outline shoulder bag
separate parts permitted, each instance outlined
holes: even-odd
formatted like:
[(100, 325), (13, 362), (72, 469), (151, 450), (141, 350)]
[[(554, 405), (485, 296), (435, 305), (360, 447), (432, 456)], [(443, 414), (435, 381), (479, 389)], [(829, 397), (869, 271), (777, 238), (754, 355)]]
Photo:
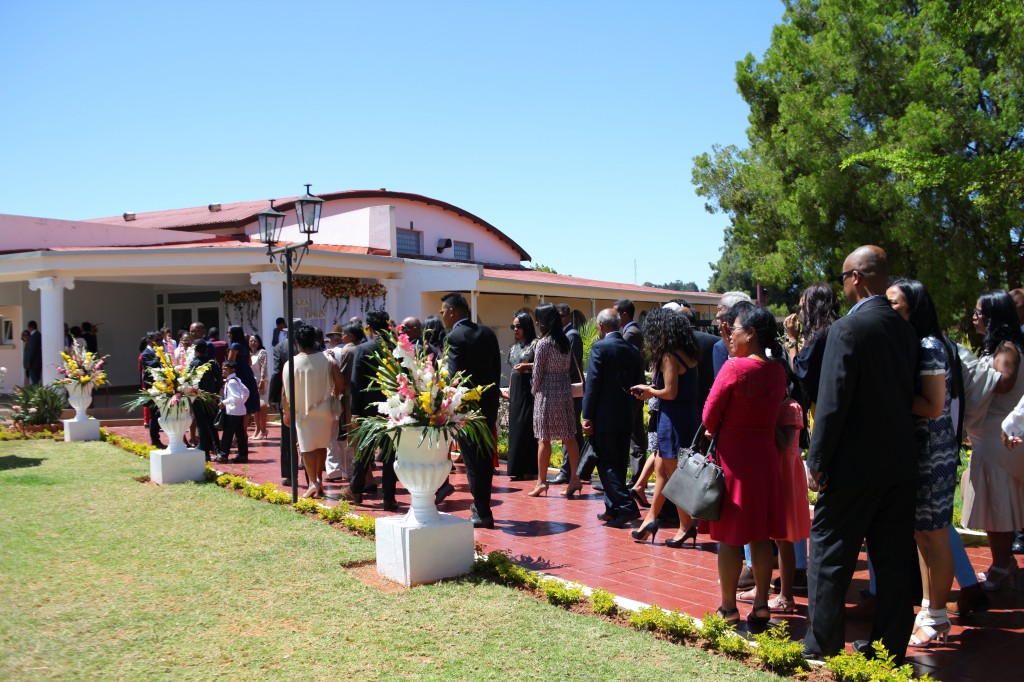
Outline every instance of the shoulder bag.
[(705, 454), (700, 449), (699, 444), (705, 429), (701, 424), (690, 447), (680, 449), (677, 469), (662, 490), (665, 497), (695, 518), (716, 522), (720, 518), (721, 500), (725, 491), (724, 472), (717, 462), (716, 449), (718, 430), (714, 435)]
[(582, 371), (575, 359), (573, 356), (573, 362), (576, 366), (577, 372), (582, 381), (569, 384), (571, 387), (571, 394), (573, 398), (583, 398), (584, 394), (585, 379)]

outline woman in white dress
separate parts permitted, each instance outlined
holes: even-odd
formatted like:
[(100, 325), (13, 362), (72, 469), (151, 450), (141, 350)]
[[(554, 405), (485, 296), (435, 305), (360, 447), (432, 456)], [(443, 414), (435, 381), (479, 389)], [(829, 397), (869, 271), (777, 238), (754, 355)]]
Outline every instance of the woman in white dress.
[[(328, 445), (337, 435), (331, 397), (342, 396), (344, 389), (344, 381), (338, 366), (316, 349), (316, 333), (313, 327), (304, 324), (295, 333), (298, 354), (294, 357), (295, 405), (296, 423), (292, 431), (296, 433), (300, 455), (311, 485), (303, 497), (323, 497), (323, 481)], [(289, 389), (289, 382), (285, 380), (282, 393), (282, 419), (289, 427), (289, 406), (293, 398)], [(285, 363), (283, 370), (284, 376), (288, 377), (289, 363)]]
[(268, 355), (261, 338), (257, 333), (249, 336), (248, 342), (251, 352), (251, 366), (258, 386), (259, 398), (259, 411), (254, 414), (255, 430), (252, 440), (267, 439), (267, 416), (269, 387), (268, 368)]

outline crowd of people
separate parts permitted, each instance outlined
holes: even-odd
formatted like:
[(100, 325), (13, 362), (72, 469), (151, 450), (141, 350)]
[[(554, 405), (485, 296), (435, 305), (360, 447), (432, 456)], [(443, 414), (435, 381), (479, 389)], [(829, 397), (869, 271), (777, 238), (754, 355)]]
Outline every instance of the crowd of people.
[[(704, 533), (717, 544), (722, 618), (739, 622), (739, 603), (750, 603), (748, 627), (764, 628), (774, 613), (794, 613), (796, 593), (807, 593), (809, 624), (804, 646), (809, 659), (834, 655), (844, 647), (847, 590), (863, 543), (869, 554), (874, 625), (871, 634), (901, 661), (907, 648), (945, 641), (953, 615), (985, 609), (985, 594), (1016, 581), (1015, 532), (1024, 527), (1024, 379), (1020, 367), (1024, 343), (1024, 290), (984, 292), (973, 311), (974, 330), (983, 338), (980, 357), (946, 337), (926, 285), (912, 279), (891, 279), (886, 253), (877, 246), (863, 246), (849, 254), (836, 281), (852, 309), (840, 318), (840, 301), (829, 282), (810, 285), (783, 324), (740, 291), (723, 294), (716, 316), (717, 336), (697, 329), (695, 312), (681, 299), (651, 310), (638, 325), (633, 302), (624, 299), (599, 312), (588, 358), (567, 304), (545, 305), (512, 316), (513, 346), (502, 354), (494, 330), (473, 321), (469, 304), (460, 293), (444, 296), (438, 316), (399, 322), (412, 343), (446, 354), (449, 372), (466, 371), (476, 385), (500, 384), (504, 359), (509, 379), (506, 387), (484, 392), (480, 410), (496, 435), (499, 397), (508, 401), (508, 477), (536, 483), (524, 494), (539, 497), (558, 484), (571, 499), (588, 483), (603, 494), (604, 510), (597, 519), (611, 528), (628, 529), (636, 542), (655, 542), (661, 527), (679, 525), (665, 546), (678, 550)], [(294, 320), (295, 356), (289, 357), (285, 320), (275, 328), (273, 375), (261, 339), (232, 326), (227, 343), (198, 323), (180, 336), (155, 331), (145, 342), (196, 363), (214, 359), (226, 369), (224, 387), (218, 371), (208, 381), (235, 417), (252, 419), (256, 438), (266, 437), (266, 404), (282, 404), (281, 473), (284, 485), (292, 485), (288, 442), (294, 437), (308, 481), (307, 497), (325, 496), (324, 480), (348, 482), (339, 495), (357, 504), (378, 492), (372, 468), (380, 461), (380, 497), (384, 510), (396, 510), (393, 452), (356, 453), (345, 438), (355, 418), (374, 415), (383, 395), (373, 388), (373, 356), (384, 349), (381, 333), (395, 324), (382, 309), (324, 332)], [(695, 520), (663, 494), (686, 447), (713, 440), (726, 483), (718, 520)], [(494, 528), (491, 493), (497, 454), (473, 452), (480, 445), (461, 441), (475, 527)], [(964, 526), (986, 530), (992, 565), (976, 575), (951, 524), (961, 444), (969, 437), (973, 452), (962, 483)], [(247, 429), (236, 424), (216, 443), (206, 417), (196, 416), (200, 447), (224, 462), (234, 437), (241, 461), (246, 461)], [(562, 445), (563, 467), (552, 480), (547, 476), (554, 441)], [(434, 495), (439, 505), (455, 488), (447, 480)], [(961, 597), (946, 608), (955, 576)], [(808, 488), (818, 493), (813, 515), (807, 505)], [(289, 362), (295, 365), (294, 389), (287, 381)], [(780, 574), (771, 581), (776, 555)]]

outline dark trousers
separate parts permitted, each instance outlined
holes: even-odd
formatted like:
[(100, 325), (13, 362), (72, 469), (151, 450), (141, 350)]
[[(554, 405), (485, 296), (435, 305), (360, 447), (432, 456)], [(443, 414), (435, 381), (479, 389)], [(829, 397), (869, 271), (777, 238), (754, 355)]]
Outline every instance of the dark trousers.
[(590, 436), (590, 442), (597, 454), (597, 469), (604, 491), (606, 511), (619, 516), (638, 513), (637, 505), (632, 498), (626, 485), (626, 470), (630, 439), (630, 434), (627, 430), (619, 432), (605, 432), (595, 433)]
[(199, 448), (208, 455), (215, 450), (217, 436), (216, 431), (213, 427), (213, 422), (214, 416), (207, 407), (197, 401), (195, 404), (193, 415), (199, 440)]
[[(493, 462), (493, 449), (486, 446), (476, 446), (461, 438), (459, 444), (463, 462), (465, 466), (468, 483), (473, 500), (472, 508), (482, 520), (493, 519), (491, 508), (491, 496), (494, 467)], [(487, 427), (493, 432), (496, 421), (487, 418)]]
[[(294, 439), (290, 428), (282, 423), (281, 427), (280, 448), (280, 461), (281, 475), (283, 479), (291, 479), (293, 472), (292, 465), (289, 459), (290, 449), (290, 445)], [(297, 447), (296, 448), (295, 462), (296, 460), (295, 473), (297, 476), (302, 467), (297, 464), (298, 460)]]
[(29, 385), (37, 385), (41, 384), (42, 368), (41, 363), (40, 365), (27, 368), (28, 382)]
[(247, 430), (245, 426), (245, 415), (231, 415), (225, 414), (223, 430), (220, 442), (219, 452), (225, 456), (229, 453), (233, 439), (237, 440), (238, 450), (238, 458), (247, 460), (248, 454)]
[(630, 437), (628, 464), (631, 473), (627, 483), (628, 488), (636, 485), (647, 459), (647, 432), (644, 422), (642, 401), (634, 401), (633, 425)]
[[(388, 445), (382, 448), (382, 463), (381, 496), (383, 501), (394, 501), (397, 479), (394, 469), (394, 460), (395, 456), (393, 446), (389, 440)], [(357, 451), (354, 458), (352, 474), (350, 481), (350, 489), (357, 493), (361, 493), (366, 485), (366, 479), (374, 458), (373, 454)]]
[[(577, 446), (577, 452), (582, 454), (584, 442), (584, 437), (581, 426), (582, 402), (582, 398), (573, 398), (576, 432), (575, 438)], [(563, 460), (560, 469), (560, 474), (567, 478), (570, 478), (570, 463), (568, 455), (565, 451), (563, 443)], [(578, 471), (581, 479), (586, 480), (590, 480), (593, 474), (593, 466), (589, 464), (585, 472), (582, 466)]]
[(149, 428), (149, 433), (152, 446), (153, 445), (160, 445), (160, 439), (159, 435), (160, 431), (159, 421), (160, 412), (158, 408), (155, 404), (150, 405)]
[(915, 604), (919, 603), (922, 589), (914, 535), (917, 484), (899, 484), (881, 488), (828, 488), (819, 494), (811, 530), (808, 576), (809, 627), (804, 641), (805, 649), (831, 657), (845, 648), (845, 607), (846, 595), (857, 561), (862, 542), (865, 538), (870, 548), (877, 579), (876, 614), (869, 641), (881, 639), (887, 650), (902, 663), (913, 627)]

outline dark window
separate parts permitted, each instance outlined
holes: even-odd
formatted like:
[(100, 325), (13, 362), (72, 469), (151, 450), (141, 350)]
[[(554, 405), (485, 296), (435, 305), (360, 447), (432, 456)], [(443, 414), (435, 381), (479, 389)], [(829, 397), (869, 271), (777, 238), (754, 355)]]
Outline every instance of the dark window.
[(453, 257), (457, 260), (473, 260), (473, 244), (468, 242), (458, 241), (454, 241), (454, 248)]
[(169, 304), (201, 303), (206, 302), (219, 302), (221, 295), (219, 291), (204, 291), (200, 292), (191, 292), (169, 293), (167, 297)]
[(404, 254), (418, 255), (422, 254), (422, 232), (406, 229), (397, 229), (397, 253)]

